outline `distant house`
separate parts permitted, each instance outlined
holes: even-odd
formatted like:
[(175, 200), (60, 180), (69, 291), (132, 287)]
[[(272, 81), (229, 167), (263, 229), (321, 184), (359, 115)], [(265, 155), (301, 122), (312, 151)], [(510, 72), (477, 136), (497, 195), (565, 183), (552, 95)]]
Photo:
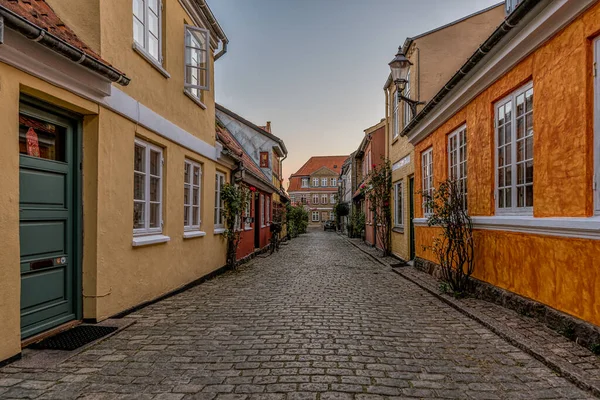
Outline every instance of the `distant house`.
[(309, 212), (309, 222), (313, 225), (317, 225), (327, 220), (334, 220), (334, 206), (337, 202), (338, 188), (338, 180), (342, 165), (349, 156), (313, 156), (295, 173), (290, 176), (288, 191), (291, 200), (294, 205), (300, 204), (304, 205)]

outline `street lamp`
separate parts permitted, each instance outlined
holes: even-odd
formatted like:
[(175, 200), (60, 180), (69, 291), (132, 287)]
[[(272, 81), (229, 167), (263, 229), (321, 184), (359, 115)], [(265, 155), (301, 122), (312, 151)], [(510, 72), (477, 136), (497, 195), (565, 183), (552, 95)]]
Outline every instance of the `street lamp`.
[(410, 107), (413, 118), (417, 113), (417, 106), (425, 103), (416, 101), (402, 95), (406, 87), (409, 69), (412, 64), (405, 56), (402, 51), (402, 47), (399, 47), (397, 53), (394, 58), (389, 64), (393, 82), (396, 84), (397, 90), (398, 101), (405, 101)]

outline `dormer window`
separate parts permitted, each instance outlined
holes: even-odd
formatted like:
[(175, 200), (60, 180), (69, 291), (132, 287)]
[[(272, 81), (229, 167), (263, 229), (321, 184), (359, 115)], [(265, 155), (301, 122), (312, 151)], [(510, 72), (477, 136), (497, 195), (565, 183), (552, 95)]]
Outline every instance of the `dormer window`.
[(506, 0), (505, 3), (505, 11), (506, 15), (508, 15), (512, 13), (522, 1), (523, 0)]
[(269, 168), (269, 156), (268, 152), (260, 152), (260, 167), (263, 168)]
[(302, 182), (301, 186), (304, 188), (308, 188), (309, 186), (309, 178), (302, 178)]
[(209, 90), (209, 84), (210, 80), (209, 71), (209, 58), (208, 54), (209, 44), (209, 32), (205, 29), (192, 26), (186, 25), (185, 30), (185, 90), (197, 99), (201, 99), (201, 90)]

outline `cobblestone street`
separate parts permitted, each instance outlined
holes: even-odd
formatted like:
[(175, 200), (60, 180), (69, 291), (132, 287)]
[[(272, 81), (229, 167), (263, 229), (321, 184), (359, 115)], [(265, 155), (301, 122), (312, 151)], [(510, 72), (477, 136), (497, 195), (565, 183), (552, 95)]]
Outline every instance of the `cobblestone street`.
[(399, 398), (512, 399), (573, 399), (594, 398), (482, 326), (376, 262), (335, 233), (315, 230), (292, 241), (271, 257), (257, 258), (234, 272), (229, 272), (196, 287), (125, 317), (137, 321), (132, 326), (55, 367), (47, 370), (19, 368), (13, 364), (0, 369), (0, 398), (81, 399), (259, 399), (318, 399), (325, 400)]

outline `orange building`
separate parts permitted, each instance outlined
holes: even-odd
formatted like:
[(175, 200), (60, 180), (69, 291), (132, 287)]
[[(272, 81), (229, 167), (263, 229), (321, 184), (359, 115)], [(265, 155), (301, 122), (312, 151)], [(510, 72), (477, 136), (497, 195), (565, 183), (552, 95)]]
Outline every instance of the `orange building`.
[[(467, 208), (474, 222), (476, 245), (474, 277), (600, 326), (600, 198), (596, 183), (600, 173), (600, 79), (596, 70), (600, 59), (600, 3), (594, 0), (556, 1), (523, 0), (513, 9), (508, 6), (506, 20), (475, 53), (401, 133), (415, 146), (415, 184), (417, 192), (428, 192), (449, 177), (466, 180)], [(415, 199), (416, 254), (418, 263), (436, 262), (434, 255), (424, 249), (439, 231), (428, 226), (421, 194), (417, 193)]]

